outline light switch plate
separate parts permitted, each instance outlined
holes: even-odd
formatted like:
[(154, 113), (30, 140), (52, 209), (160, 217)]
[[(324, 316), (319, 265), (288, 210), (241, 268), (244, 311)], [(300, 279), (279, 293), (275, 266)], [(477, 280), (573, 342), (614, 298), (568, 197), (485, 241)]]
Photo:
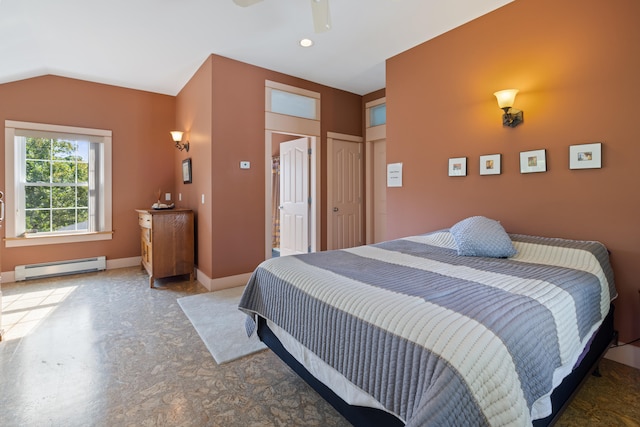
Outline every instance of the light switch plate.
[(240, 168), (243, 169), (250, 169), (250, 162), (248, 161), (241, 161), (240, 164)]
[(171, 199), (171, 193), (165, 193), (165, 201), (170, 201)]

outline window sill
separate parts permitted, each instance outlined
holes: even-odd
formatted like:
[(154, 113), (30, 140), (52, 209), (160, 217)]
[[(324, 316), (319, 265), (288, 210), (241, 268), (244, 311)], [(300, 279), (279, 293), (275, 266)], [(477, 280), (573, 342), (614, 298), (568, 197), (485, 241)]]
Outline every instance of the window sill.
[(35, 246), (57, 244), (73, 243), (97, 241), (108, 240), (112, 239), (113, 231), (107, 231), (103, 232), (96, 232), (61, 235), (49, 235), (43, 236), (31, 235), (28, 237), (9, 237), (5, 238), (5, 247), (20, 247)]

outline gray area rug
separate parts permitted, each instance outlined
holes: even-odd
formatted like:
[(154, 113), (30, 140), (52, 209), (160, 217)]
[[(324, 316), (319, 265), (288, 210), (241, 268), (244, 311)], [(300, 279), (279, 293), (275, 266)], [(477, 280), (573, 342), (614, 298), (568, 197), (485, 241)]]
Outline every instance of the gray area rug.
[(258, 339), (256, 334), (248, 338), (244, 327), (246, 315), (237, 308), (244, 286), (179, 298), (178, 303), (196, 330), (217, 363), (222, 364), (265, 349), (265, 345)]

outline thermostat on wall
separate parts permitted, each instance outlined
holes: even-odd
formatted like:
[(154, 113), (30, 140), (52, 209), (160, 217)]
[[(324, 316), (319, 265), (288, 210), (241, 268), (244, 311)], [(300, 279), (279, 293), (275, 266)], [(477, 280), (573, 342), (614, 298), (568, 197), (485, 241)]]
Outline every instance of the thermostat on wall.
[(241, 161), (240, 164), (240, 168), (243, 169), (250, 169), (250, 162), (248, 161)]

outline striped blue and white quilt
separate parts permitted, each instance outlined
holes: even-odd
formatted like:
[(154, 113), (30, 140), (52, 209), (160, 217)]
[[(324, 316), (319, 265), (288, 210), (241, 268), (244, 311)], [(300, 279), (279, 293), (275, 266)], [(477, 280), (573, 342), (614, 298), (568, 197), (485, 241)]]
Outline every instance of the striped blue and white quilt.
[(276, 258), (265, 261), (253, 273), (240, 303), (240, 309), (249, 314), (249, 328), (258, 314), (276, 324), (360, 389), (369, 394), (409, 426), (483, 425), (500, 426), (524, 426), (551, 413), (550, 394), (571, 371), (583, 349), (608, 312), (611, 301), (617, 296), (607, 250), (601, 243), (516, 235), (510, 235), (518, 254), (508, 259), (457, 256), (454, 239), (446, 229), (436, 232), (350, 249)]

